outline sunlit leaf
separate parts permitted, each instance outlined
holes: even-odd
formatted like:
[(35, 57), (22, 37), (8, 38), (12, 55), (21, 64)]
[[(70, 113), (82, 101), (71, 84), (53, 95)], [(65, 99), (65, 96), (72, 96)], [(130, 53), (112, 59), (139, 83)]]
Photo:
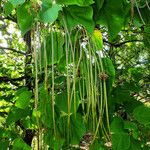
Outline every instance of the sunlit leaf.
[(94, 44), (96, 48), (96, 50), (101, 50), (103, 47), (103, 39), (101, 31), (97, 29), (94, 29), (94, 31), (91, 37), (91, 39)]
[(40, 20), (45, 23), (52, 23), (57, 19), (59, 11), (62, 9), (60, 5), (55, 4), (53, 5), (49, 8), (46, 10), (41, 12), (40, 15)]
[(92, 0), (87, 0), (89, 1), (85, 0), (56, 0), (57, 3), (64, 5), (73, 5), (84, 6), (88, 6), (94, 3), (94, 1)]
[(31, 150), (31, 147), (22, 140), (24, 139), (18, 138), (14, 140), (13, 145), (13, 149), (11, 150)]
[(16, 6), (24, 3), (26, 1), (24, 0), (8, 0), (11, 4), (12, 2), (12, 5)]
[(16, 101), (15, 106), (19, 108), (24, 109), (28, 106), (29, 106), (29, 104), (31, 99), (32, 93), (26, 89), (24, 90), (20, 93), (21, 94), (15, 95), (18, 97)]
[(4, 12), (6, 16), (10, 15), (14, 7), (13, 6), (10, 2), (6, 2), (5, 4), (4, 2)]

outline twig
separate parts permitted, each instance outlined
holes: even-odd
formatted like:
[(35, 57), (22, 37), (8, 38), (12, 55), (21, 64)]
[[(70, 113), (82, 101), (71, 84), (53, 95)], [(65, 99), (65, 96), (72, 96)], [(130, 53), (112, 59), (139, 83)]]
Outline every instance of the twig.
[(0, 83), (5, 82), (9, 82), (14, 85), (18, 86), (19, 84), (15, 82), (20, 81), (21, 81), (27, 77), (24, 76), (16, 78), (12, 78), (5, 76), (1, 76), (0, 79)]
[(9, 50), (14, 52), (19, 53), (23, 55), (26, 55), (26, 53), (21, 51), (16, 50), (16, 49), (4, 47), (0, 46), (0, 49), (4, 49)]
[(141, 40), (134, 39), (136, 40), (130, 40), (119, 43), (115, 44), (115, 43), (108, 42), (110, 41), (103, 40), (104, 42), (105, 43), (110, 44), (110, 45), (115, 47), (119, 47), (127, 43), (134, 42), (144, 42)]

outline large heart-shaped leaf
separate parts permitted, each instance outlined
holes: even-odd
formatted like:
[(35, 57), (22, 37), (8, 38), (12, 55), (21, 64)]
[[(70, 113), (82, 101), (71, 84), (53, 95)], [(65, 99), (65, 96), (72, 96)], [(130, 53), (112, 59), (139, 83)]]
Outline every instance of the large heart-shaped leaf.
[(30, 10), (30, 4), (28, 3), (26, 3), (22, 5), (19, 7), (18, 6), (17, 13), (17, 20), (19, 27), (20, 28), (23, 35), (32, 28), (33, 20), (34, 22), (33, 17), (33, 15), (31, 11)]
[(49, 8), (45, 10), (42, 10), (40, 13), (40, 20), (45, 23), (52, 23), (57, 19), (59, 11), (63, 8), (59, 5), (57, 4), (55, 4), (53, 5)]
[(18, 98), (16, 100), (15, 106), (19, 108), (24, 109), (29, 105), (31, 99), (32, 93), (30, 91), (29, 92), (27, 88), (23, 88), (22, 92), (16, 95)]
[(65, 18), (67, 25), (68, 29), (70, 30), (74, 27), (78, 25), (81, 25), (85, 27), (89, 33), (92, 33), (94, 29), (93, 14), (93, 10), (91, 6), (85, 7), (81, 7), (73, 5), (74, 6), (70, 6), (64, 9)]
[(30, 111), (28, 108), (24, 109), (21, 109), (16, 107), (12, 107), (11, 111), (10, 111), (6, 120), (6, 122), (8, 125), (19, 120), (20, 119), (24, 118), (29, 115)]
[(128, 10), (129, 5), (128, 3), (121, 0), (116, 0), (118, 1), (112, 0), (110, 0), (106, 2), (103, 6), (96, 19), (98, 23), (102, 24), (103, 22), (106, 26), (107, 24), (109, 35), (109, 40), (111, 41), (115, 40), (116, 36), (117, 38), (118, 33), (122, 28), (123, 27), (125, 22), (125, 19), (126, 13), (127, 15), (130, 10), (129, 8)]
[(128, 150), (130, 146), (130, 135), (129, 137), (128, 133), (116, 133), (112, 134), (112, 150)]

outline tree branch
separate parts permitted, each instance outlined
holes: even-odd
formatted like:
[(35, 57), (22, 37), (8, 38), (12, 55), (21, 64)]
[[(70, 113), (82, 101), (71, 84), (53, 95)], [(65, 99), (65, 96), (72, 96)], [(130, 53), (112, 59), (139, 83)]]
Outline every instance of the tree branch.
[(10, 78), (6, 76), (1, 76), (0, 79), (0, 83), (5, 82), (9, 82), (14, 85), (18, 86), (19, 84), (15, 82), (20, 81), (21, 81), (27, 77), (24, 76), (16, 78)]
[(21, 51), (16, 50), (16, 49), (4, 47), (0, 46), (0, 50), (1, 49), (9, 50), (23, 55), (26, 55), (26, 53)]
[(110, 44), (111, 46), (116, 47), (116, 48), (121, 46), (127, 43), (134, 42), (143, 42), (143, 40), (137, 40), (137, 39), (125, 41), (120, 43), (114, 44), (116, 43), (112, 43), (108, 41), (107, 42), (104, 38), (103, 42), (104, 40), (104, 43)]

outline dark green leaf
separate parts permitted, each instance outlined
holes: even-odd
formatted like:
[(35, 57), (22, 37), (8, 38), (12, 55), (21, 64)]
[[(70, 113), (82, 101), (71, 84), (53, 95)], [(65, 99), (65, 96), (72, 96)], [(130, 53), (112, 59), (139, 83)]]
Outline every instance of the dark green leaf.
[(79, 142), (84, 134), (85, 134), (86, 130), (85, 125), (84, 125), (82, 116), (81, 116), (78, 114), (76, 114), (76, 118), (74, 114), (73, 116), (72, 114), (70, 122), (71, 124), (71, 132), (72, 130), (71, 134), (72, 132), (71, 138), (72, 136), (71, 140), (71, 144), (79, 144)]
[(139, 138), (139, 134), (137, 125), (134, 123), (129, 121), (125, 121), (124, 124), (124, 129), (128, 129), (128, 130), (133, 137), (134, 139), (138, 139)]
[(112, 59), (106, 58), (101, 59), (103, 60), (103, 62), (104, 68), (106, 72), (109, 76), (110, 77), (114, 78), (113, 79), (114, 82), (115, 76), (115, 69), (113, 64), (111, 60)]
[(120, 0), (114, 1), (115, 0), (110, 0), (106, 2), (103, 6), (103, 7), (100, 12), (99, 19), (98, 23), (106, 23), (106, 24), (108, 27), (109, 37), (110, 41), (112, 41), (116, 38), (119, 31), (121, 30), (124, 25), (125, 19), (126, 14), (131, 10), (129, 9), (125, 9), (127, 8), (129, 4), (128, 3), (123, 1), (124, 0)]
[(130, 136), (126, 133), (118, 133), (120, 132), (112, 134), (112, 150), (128, 150), (130, 146)]
[(150, 48), (150, 26), (146, 26), (144, 29), (144, 42), (145, 46)]
[(140, 123), (148, 127), (150, 127), (150, 108), (143, 105), (144, 106), (140, 106), (136, 108), (135, 108), (133, 113), (136, 120)]
[[(66, 113), (67, 115), (68, 113), (68, 102), (67, 93), (63, 92), (64, 93), (57, 94), (56, 97), (56, 101), (55, 101), (57, 106), (60, 110), (61, 111)], [(79, 96), (77, 91), (75, 95), (75, 96), (71, 101), (71, 106), (70, 111), (71, 113), (75, 113), (78, 108), (79, 104)]]
[(39, 112), (34, 111), (35, 116), (39, 115), (37, 116), (39, 116), (42, 123), (47, 127), (52, 127), (53, 122), (52, 111), (52, 105), (50, 100), (51, 100), (50, 96), (49, 96), (47, 91), (46, 90), (44, 86), (42, 86), (39, 90), (39, 98), (40, 102), (39, 106), (38, 110), (39, 108)]
[[(64, 53), (63, 50), (64, 38), (61, 32), (59, 31), (53, 31), (55, 32), (51, 32), (51, 34), (50, 34), (46, 37), (44, 42), (46, 42), (42, 44), (41, 53), (40, 52), (41, 56), (41, 64), (43, 68), (45, 65), (45, 57), (47, 57), (47, 61), (48, 65), (52, 65), (52, 45), (53, 43), (54, 56), (53, 54), (54, 64), (59, 62), (61, 58), (62, 58)], [(45, 51), (46, 49), (46, 52), (47, 56), (44, 56)], [(45, 43), (45, 47), (44, 45)]]
[(93, 15), (93, 11), (91, 6), (87, 7), (71, 6), (68, 7), (64, 9), (65, 18), (67, 25), (68, 29), (70, 30), (74, 27), (78, 25), (82, 25), (86, 28), (89, 33), (92, 33), (94, 29)]
[(55, 1), (59, 4), (66, 5), (73, 5), (84, 6), (88, 6), (94, 3), (94, 1), (92, 0), (87, 0), (89, 1), (85, 0), (57, 0)]
[(62, 6), (55, 4), (53, 5), (49, 8), (46, 10), (41, 12), (40, 15), (40, 20), (45, 23), (52, 23), (56, 20), (58, 16), (58, 12), (63, 9), (60, 7)]
[(124, 124), (122, 119), (120, 118), (115, 117), (112, 122), (111, 125), (111, 132), (115, 133), (119, 133), (124, 132)]
[(136, 140), (135, 140), (131, 138), (131, 145), (129, 149), (129, 150), (143, 150), (143, 148), (141, 149), (141, 145), (140, 141)]
[(29, 115), (30, 111), (28, 108), (24, 109), (20, 109), (16, 107), (12, 107), (11, 111), (10, 111), (6, 120), (6, 122), (8, 125), (19, 120), (20, 119), (22, 119)]
[(102, 60), (104, 68), (105, 73), (108, 75), (108, 80), (106, 80), (107, 82), (106, 81), (107, 85), (107, 91), (108, 95), (112, 90), (112, 87), (115, 80), (115, 69), (113, 64), (111, 60), (112, 59), (107, 58), (103, 58)]
[(0, 149), (3, 150), (8, 150), (9, 142), (7, 141), (2, 141), (2, 140), (1, 138), (0, 145)]
[(24, 4), (19, 7), (18, 6), (17, 13), (17, 19), (19, 27), (20, 28), (23, 35), (32, 28), (33, 20), (34, 22), (33, 17), (33, 13), (31, 11), (30, 7), (31, 7), (29, 3), (26, 3)]
[(6, 16), (10, 15), (13, 9), (13, 5), (9, 2), (5, 2), (7, 3), (4, 3), (4, 12)]

